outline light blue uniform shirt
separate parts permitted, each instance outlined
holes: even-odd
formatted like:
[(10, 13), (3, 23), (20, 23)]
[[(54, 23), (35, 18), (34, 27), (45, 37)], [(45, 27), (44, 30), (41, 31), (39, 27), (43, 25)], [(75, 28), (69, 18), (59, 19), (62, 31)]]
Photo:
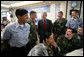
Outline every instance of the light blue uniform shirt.
[(77, 32), (78, 27), (83, 27), (83, 23), (82, 19), (79, 18), (75, 19), (73, 17), (69, 20), (68, 21), (66, 24), (66, 27), (69, 27), (75, 29)]
[(29, 40), (28, 39), (30, 31), (30, 25), (27, 23), (25, 23), (25, 25), (23, 27), (18, 24), (20, 23), (16, 22), (12, 24), (11, 24), (7, 26), (6, 26), (3, 36), (3, 40), (9, 39), (9, 43), (11, 47), (20, 47), (25, 46), (28, 42)]

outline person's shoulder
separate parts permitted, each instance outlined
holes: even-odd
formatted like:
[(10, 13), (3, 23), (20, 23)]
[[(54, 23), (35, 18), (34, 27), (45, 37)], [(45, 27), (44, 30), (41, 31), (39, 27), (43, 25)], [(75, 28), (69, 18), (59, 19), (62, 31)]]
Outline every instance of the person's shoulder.
[(61, 36), (57, 36), (59, 37), (56, 39), (61, 40), (65, 39), (65, 35), (59, 35)]
[(30, 23), (32, 21), (31, 18), (28, 18), (28, 23)]
[(78, 18), (78, 21), (83, 21), (83, 19), (82, 18)]
[(63, 18), (63, 22), (65, 22), (66, 24), (67, 20), (66, 18), (65, 18)]
[(4, 27), (6, 28), (3, 30), (7, 31), (5, 30), (10, 31), (15, 28), (15, 22), (11, 23)]
[(39, 23), (44, 21), (42, 20), (44, 19), (42, 19), (38, 21)]
[(68, 22), (69, 23), (73, 21), (73, 19), (71, 18), (67, 20)]
[(40, 56), (43, 55), (41, 56), (45, 55), (46, 52), (42, 52), (46, 50), (45, 45), (42, 43), (41, 43), (37, 45), (32, 48), (29, 53), (28, 56)]
[(7, 28), (10, 28), (15, 26), (16, 22), (14, 22), (9, 24), (5, 27)]
[(56, 23), (60, 20), (57, 19), (53, 22)]
[(63, 34), (58, 37), (65, 37), (65, 35)]
[(49, 19), (45, 19), (47, 20), (47, 22), (51, 23), (53, 22)]
[(67, 21), (66, 17), (65, 19), (64, 17), (63, 20)]
[(81, 39), (81, 37), (76, 33), (74, 37), (74, 39)]
[(77, 19), (83, 19), (81, 18), (77, 17), (79, 18)]
[(66, 35), (62, 35), (58, 36), (58, 37), (56, 41), (58, 45), (62, 45), (64, 43), (68, 44), (66, 43), (67, 39), (65, 36)]
[(42, 43), (39, 44), (35, 46), (41, 48), (46, 48), (46, 46)]
[(48, 21), (52, 21), (50, 19), (46, 19)]
[(26, 23), (24, 24), (28, 27), (30, 27), (30, 24)]
[(43, 49), (47, 49), (47, 48), (43, 43), (39, 43), (39, 44), (33, 47), (32, 50), (42, 51)]

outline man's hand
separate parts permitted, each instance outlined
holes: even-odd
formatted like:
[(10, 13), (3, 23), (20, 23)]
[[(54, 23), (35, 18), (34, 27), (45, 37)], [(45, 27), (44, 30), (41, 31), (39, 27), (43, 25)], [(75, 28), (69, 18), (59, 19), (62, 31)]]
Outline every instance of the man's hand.
[(10, 41), (8, 40), (3, 40), (4, 48), (10, 48), (10, 46), (8, 42)]
[(53, 38), (54, 35), (52, 35), (54, 34), (50, 35), (49, 40), (50, 44), (54, 46), (55, 47), (57, 47), (57, 45), (54, 39)]

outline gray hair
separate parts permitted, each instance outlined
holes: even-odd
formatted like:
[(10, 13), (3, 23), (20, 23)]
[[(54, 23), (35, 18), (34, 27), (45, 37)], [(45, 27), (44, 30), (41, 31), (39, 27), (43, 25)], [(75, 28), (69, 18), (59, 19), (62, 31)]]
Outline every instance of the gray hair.
[(47, 13), (45, 12), (42, 13), (45, 14), (47, 17)]
[(35, 14), (36, 12), (35, 11), (31, 11), (30, 14), (31, 15)]

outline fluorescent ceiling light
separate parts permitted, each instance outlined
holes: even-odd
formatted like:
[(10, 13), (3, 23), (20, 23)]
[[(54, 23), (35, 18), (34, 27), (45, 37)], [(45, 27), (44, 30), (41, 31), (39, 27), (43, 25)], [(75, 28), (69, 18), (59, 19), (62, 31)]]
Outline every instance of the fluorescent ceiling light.
[(1, 7), (9, 8), (10, 6), (11, 5), (7, 5), (1, 4)]

